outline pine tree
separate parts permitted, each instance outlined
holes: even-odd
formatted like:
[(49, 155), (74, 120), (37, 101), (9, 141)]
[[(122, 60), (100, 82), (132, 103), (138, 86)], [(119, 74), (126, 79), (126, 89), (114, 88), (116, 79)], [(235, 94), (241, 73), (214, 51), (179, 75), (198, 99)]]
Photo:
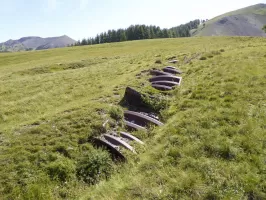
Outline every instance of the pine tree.
[(266, 25), (264, 25), (262, 29), (266, 34)]
[(85, 38), (83, 40), (82, 38), (81, 45), (87, 45), (87, 41)]
[(134, 31), (135, 28), (132, 24), (129, 28), (128, 27), (126, 31), (127, 39), (130, 40), (135, 40), (135, 32), (134, 34), (135, 30)]
[(102, 43), (107, 43), (108, 39), (107, 38), (107, 33), (105, 31), (103, 35), (103, 39)]
[(108, 43), (112, 42), (112, 31), (110, 30), (108, 30), (106, 37), (106, 42)]
[(100, 36), (97, 34), (95, 38), (95, 43), (98, 44), (100, 43)]
[(149, 27), (150, 31), (150, 38), (153, 39), (155, 38), (155, 31), (154, 26), (151, 26)]
[(151, 31), (149, 26), (146, 26), (146, 33), (145, 31), (146, 37), (145, 35), (146, 39), (151, 39)]
[(104, 34), (102, 32), (100, 35), (99, 44), (104, 43)]
[(145, 31), (143, 26), (139, 26), (139, 39), (145, 39)]
[(126, 31), (125, 30), (121, 30), (120, 35), (120, 41), (122, 42), (127, 40), (126, 33)]
[(117, 31), (113, 30), (112, 29), (111, 36), (111, 42), (118, 42)]
[(162, 32), (162, 37), (165, 38), (169, 38), (168, 30), (167, 29), (163, 29)]

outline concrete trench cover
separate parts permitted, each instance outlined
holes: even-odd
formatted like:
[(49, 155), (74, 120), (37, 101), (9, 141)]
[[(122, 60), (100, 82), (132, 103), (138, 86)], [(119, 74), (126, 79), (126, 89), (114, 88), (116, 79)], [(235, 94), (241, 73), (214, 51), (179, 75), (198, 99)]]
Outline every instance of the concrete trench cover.
[(166, 86), (173, 87), (180, 85), (176, 82), (170, 81), (155, 81), (150, 83), (160, 85)]
[(158, 70), (151, 70), (150, 73), (152, 75), (158, 76), (159, 75), (169, 75), (169, 73)]
[(144, 127), (134, 123), (135, 122), (130, 122), (125, 120), (125, 124), (129, 130), (141, 130), (146, 131), (148, 130)]
[(174, 89), (170, 86), (167, 86), (158, 84), (154, 84), (153, 82), (152, 87), (154, 88), (161, 91), (169, 91)]
[(131, 133), (123, 132), (119, 132), (121, 137), (122, 137), (131, 141), (134, 141), (138, 143), (143, 145), (144, 143), (136, 137), (130, 134)]
[(163, 69), (164, 72), (172, 74), (181, 74), (183, 73), (179, 70), (170, 68), (167, 68), (167, 67)]
[(133, 147), (126, 142), (120, 138), (109, 134), (105, 134), (103, 135), (106, 140), (111, 143), (117, 146), (121, 146), (133, 152), (134, 153), (136, 153)]
[(149, 117), (149, 116), (142, 113), (135, 112), (131, 111), (125, 111), (124, 114), (125, 120), (129, 121), (130, 122), (134, 122), (136, 124), (144, 127), (150, 124), (153, 124), (158, 126), (162, 126), (163, 124), (163, 123), (151, 117)]
[(124, 155), (119, 151), (119, 147), (118, 146), (111, 143), (104, 138), (103, 137), (97, 138), (95, 137), (93, 142), (94, 142), (95, 145), (99, 147), (103, 147), (103, 146), (107, 148), (111, 154), (112, 153), (115, 157), (116, 158), (118, 158), (122, 160), (123, 161), (127, 160), (126, 159)]
[[(138, 143), (143, 145), (144, 143), (136, 137), (131, 134), (126, 132), (121, 131), (117, 133), (115, 132), (102, 134), (100, 137), (94, 138), (94, 143), (98, 146), (103, 146), (107, 148), (115, 157), (120, 159), (126, 162), (126, 157), (121, 153), (120, 148), (121, 147), (131, 151), (131, 152), (136, 153), (135, 149), (129, 144), (130, 141), (134, 141)], [(150, 70), (150, 74), (155, 76), (149, 79), (149, 80), (154, 88), (162, 91), (166, 91), (174, 89), (174, 87), (181, 84), (182, 78), (174, 75), (175, 74), (181, 74), (182, 72), (176, 68), (171, 66), (167, 66), (162, 71), (154, 69)], [(124, 112), (125, 124), (128, 130), (133, 130), (131, 131), (140, 130), (147, 131), (147, 127), (150, 125), (163, 126), (161, 125), (165, 125), (157, 119), (159, 118), (153, 113), (152, 114), (148, 113), (129, 111), (129, 110)], [(129, 104), (137, 107), (138, 109), (146, 106), (146, 105), (142, 98), (143, 94), (127, 86), (125, 93), (124, 98)], [(177, 60), (173, 60), (168, 62), (174, 63), (178, 62)], [(151, 98), (156, 98), (152, 96), (148, 96)], [(149, 111), (143, 111), (146, 112), (151, 112)]]
[(168, 68), (172, 69), (177, 70), (177, 68), (173, 66), (167, 66), (164, 68)]
[(150, 82), (161, 81), (171, 81), (175, 82), (179, 84), (181, 83), (182, 77), (179, 77), (171, 75), (162, 75), (160, 76), (156, 76), (149, 79)]

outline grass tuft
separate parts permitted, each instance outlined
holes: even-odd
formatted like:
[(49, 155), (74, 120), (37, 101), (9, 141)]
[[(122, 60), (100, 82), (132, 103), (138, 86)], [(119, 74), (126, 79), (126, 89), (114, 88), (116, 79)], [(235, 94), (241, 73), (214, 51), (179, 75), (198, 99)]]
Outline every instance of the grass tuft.
[(162, 61), (159, 59), (158, 59), (154, 62), (157, 64), (162, 64)]

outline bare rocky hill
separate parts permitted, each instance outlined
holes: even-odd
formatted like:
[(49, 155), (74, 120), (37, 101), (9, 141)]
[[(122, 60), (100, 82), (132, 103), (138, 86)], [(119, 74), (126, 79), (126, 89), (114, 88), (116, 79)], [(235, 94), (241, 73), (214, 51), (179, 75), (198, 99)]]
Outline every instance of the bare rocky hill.
[(71, 44), (75, 43), (75, 40), (65, 35), (64, 36), (56, 37), (43, 38), (39, 37), (25, 37), (21, 38), (18, 40), (9, 40), (0, 44), (0, 51), (14, 51), (33, 50), (37, 50), (55, 48), (64, 47)]
[(201, 24), (197, 29), (192, 31), (192, 36), (263, 36), (265, 37), (266, 35), (262, 28), (266, 23), (266, 4), (259, 4), (252, 6), (248, 7), (238, 10), (227, 13), (210, 20), (204, 24)]

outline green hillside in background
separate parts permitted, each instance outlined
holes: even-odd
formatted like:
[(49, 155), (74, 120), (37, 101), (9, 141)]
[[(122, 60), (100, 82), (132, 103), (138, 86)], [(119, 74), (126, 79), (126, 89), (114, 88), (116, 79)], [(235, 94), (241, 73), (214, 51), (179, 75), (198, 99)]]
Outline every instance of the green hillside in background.
[[(0, 53), (0, 199), (157, 199), (266, 199), (266, 168), (265, 164), (266, 146), (266, 66), (266, 39), (247, 37), (196, 37), (190, 38), (147, 40), (66, 48), (32, 52)], [(126, 163), (112, 161), (108, 152), (94, 147), (91, 142), (90, 138), (105, 131), (101, 126), (107, 119), (111, 120), (106, 130), (111, 130), (114, 124), (124, 125), (119, 120), (112, 118), (113, 113), (119, 112), (124, 109), (120, 104), (127, 85), (140, 91), (167, 97), (167, 103), (159, 112), (160, 119), (166, 124), (162, 127), (152, 128), (146, 133), (140, 131), (133, 133), (146, 143), (137, 149), (138, 155), (128, 154)], [(181, 86), (171, 92), (161, 93), (152, 88), (148, 82), (149, 74), (147, 70), (154, 68), (160, 69), (169, 64), (167, 60), (174, 56), (180, 61), (175, 66), (183, 71)], [(80, 169), (84, 166), (88, 166), (85, 177)]]

